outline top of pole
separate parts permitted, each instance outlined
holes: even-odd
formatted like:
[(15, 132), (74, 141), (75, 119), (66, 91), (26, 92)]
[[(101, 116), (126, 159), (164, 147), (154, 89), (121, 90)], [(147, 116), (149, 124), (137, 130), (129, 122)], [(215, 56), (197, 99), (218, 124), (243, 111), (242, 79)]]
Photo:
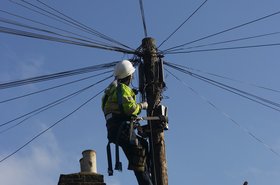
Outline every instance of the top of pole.
[(145, 49), (144, 53), (146, 51), (147, 53), (147, 50), (153, 53), (156, 53), (157, 49), (156, 44), (156, 40), (154, 38), (150, 37), (145, 37), (147, 38), (142, 39), (142, 48)]

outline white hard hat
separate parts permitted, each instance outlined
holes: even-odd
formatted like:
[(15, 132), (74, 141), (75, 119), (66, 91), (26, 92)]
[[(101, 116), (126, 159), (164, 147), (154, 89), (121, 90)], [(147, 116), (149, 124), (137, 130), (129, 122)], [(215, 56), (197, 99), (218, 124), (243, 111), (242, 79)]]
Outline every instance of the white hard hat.
[(114, 76), (118, 79), (122, 79), (131, 75), (135, 72), (135, 69), (130, 61), (126, 60), (124, 60), (116, 64), (114, 72)]

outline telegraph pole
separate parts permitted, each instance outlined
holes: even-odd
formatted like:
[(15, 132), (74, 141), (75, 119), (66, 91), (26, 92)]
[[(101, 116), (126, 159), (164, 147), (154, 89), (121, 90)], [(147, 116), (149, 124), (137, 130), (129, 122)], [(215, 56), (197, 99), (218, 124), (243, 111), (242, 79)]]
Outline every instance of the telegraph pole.
[[(141, 94), (142, 93), (147, 101), (149, 106), (147, 112), (147, 116), (162, 116), (164, 111), (164, 106), (160, 105), (162, 97), (162, 91), (165, 86), (163, 79), (163, 65), (160, 57), (158, 56), (157, 51), (155, 40), (152, 38), (147, 37), (142, 40), (143, 58), (142, 74), (138, 73), (142, 76), (142, 81), (144, 81)], [(151, 158), (151, 171), (154, 185), (168, 185), (167, 165), (165, 149), (164, 132), (164, 127), (162, 121), (149, 121), (147, 126), (149, 127), (149, 138)]]

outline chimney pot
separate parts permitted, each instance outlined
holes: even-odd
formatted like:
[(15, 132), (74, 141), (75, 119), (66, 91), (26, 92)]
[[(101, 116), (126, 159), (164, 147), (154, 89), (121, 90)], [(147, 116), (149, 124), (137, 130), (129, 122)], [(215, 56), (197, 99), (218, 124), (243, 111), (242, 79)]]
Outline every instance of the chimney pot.
[(96, 160), (96, 152), (93, 150), (86, 150), (82, 152), (83, 158), (80, 159), (80, 162), (81, 172), (93, 173), (97, 173)]

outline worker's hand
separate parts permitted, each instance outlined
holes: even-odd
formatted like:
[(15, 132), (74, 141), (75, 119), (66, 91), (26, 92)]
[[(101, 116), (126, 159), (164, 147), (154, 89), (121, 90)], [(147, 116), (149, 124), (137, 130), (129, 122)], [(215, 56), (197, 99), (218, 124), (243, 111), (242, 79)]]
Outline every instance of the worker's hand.
[(138, 104), (141, 106), (141, 109), (147, 109), (148, 107), (148, 103), (147, 102), (143, 102)]
[(135, 88), (132, 89), (135, 95), (137, 95), (139, 92), (139, 90)]

